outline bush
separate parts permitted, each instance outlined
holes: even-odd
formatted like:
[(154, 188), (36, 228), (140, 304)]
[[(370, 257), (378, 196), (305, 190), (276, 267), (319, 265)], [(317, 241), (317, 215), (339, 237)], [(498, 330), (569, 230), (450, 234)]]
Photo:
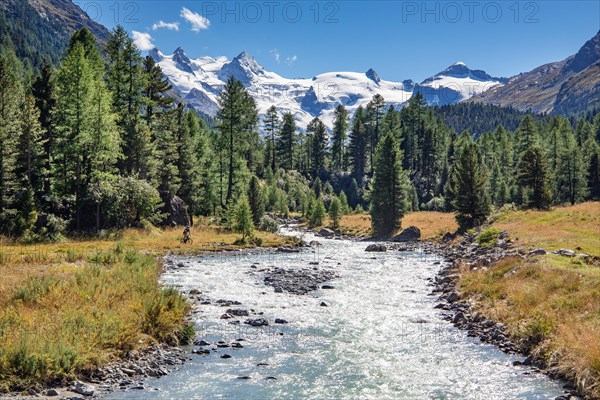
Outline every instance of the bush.
[(278, 231), (278, 225), (277, 221), (270, 217), (266, 215), (265, 215), (260, 219), (259, 229), (263, 231), (275, 233)]
[(440, 211), (440, 212), (445, 210), (445, 201), (443, 197), (433, 197), (430, 201), (426, 203), (421, 206), (421, 209), (425, 211)]
[(477, 238), (477, 241), (480, 246), (489, 247), (493, 246), (498, 238), (501, 231), (497, 228), (493, 227), (481, 231)]

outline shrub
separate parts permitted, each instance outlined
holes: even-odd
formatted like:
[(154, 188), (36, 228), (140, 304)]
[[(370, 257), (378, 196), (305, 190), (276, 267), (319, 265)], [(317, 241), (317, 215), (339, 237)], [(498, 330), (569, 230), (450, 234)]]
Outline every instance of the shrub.
[(501, 231), (497, 228), (492, 227), (484, 230), (477, 236), (477, 241), (480, 246), (489, 247), (493, 246), (498, 238)]
[(274, 233), (278, 231), (278, 225), (277, 221), (270, 217), (266, 215), (265, 215), (261, 218), (260, 222), (259, 227), (260, 230)]

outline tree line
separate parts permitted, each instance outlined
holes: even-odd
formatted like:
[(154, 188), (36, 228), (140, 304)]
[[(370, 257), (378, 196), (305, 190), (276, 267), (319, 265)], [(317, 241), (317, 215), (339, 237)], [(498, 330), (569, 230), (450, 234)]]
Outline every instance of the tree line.
[(191, 215), (213, 215), (248, 237), (254, 228), (273, 230), (277, 224), (264, 213), (287, 215), (291, 212), (301, 213), (314, 227), (323, 224), (328, 214), (335, 228), (342, 213), (370, 210), (374, 234), (385, 237), (399, 228), (403, 214), (412, 210), (455, 211), (462, 229), (480, 224), (493, 209), (512, 202), (521, 207), (547, 208), (552, 205), (600, 199), (600, 117), (569, 120), (559, 116), (540, 119), (526, 114), (512, 132), (499, 124), (474, 140), (467, 130), (458, 134), (416, 94), (402, 110), (386, 105), (384, 97), (377, 95), (351, 117), (343, 105), (337, 105), (332, 131), (317, 117), (305, 127), (299, 127), (291, 113), (282, 113), (272, 106), (260, 120), (256, 103), (240, 82), (231, 77), (220, 94), (220, 109), (211, 128), (196, 113), (174, 99), (167, 79), (151, 57), (143, 57), (125, 30), (119, 26), (113, 30), (102, 52), (86, 28), (74, 34), (58, 70), (47, 66), (30, 84), (21, 78), (18, 58), (6, 51), (0, 57), (0, 234), (43, 240), (54, 238), (66, 229), (77, 232), (158, 224), (168, 222), (169, 204), (176, 195), (184, 201)]

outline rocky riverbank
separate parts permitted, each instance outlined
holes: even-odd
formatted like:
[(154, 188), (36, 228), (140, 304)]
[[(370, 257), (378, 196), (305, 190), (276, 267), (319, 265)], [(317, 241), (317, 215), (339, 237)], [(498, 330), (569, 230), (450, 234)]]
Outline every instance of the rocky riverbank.
[[(549, 253), (545, 250), (539, 249), (528, 251), (518, 247), (507, 238), (507, 232), (501, 232), (495, 242), (487, 246), (482, 246), (477, 243), (475, 234), (467, 234), (457, 238), (446, 236), (446, 243), (430, 244), (427, 247), (445, 258), (445, 263), (431, 283), (434, 288), (431, 294), (438, 297), (439, 303), (435, 306), (442, 311), (442, 318), (450, 322), (460, 329), (466, 330), (469, 337), (478, 337), (482, 342), (495, 345), (504, 352), (508, 353), (523, 354), (526, 358), (522, 361), (514, 361), (514, 366), (526, 368), (522, 373), (527, 374), (539, 372), (547, 374), (552, 378), (559, 379), (565, 378), (557, 374), (542, 361), (529, 353), (526, 346), (512, 340), (506, 326), (485, 316), (479, 312), (470, 299), (462, 297), (457, 286), (460, 276), (460, 267), (466, 267), (472, 270), (484, 269), (507, 257), (519, 257), (523, 259)], [(578, 399), (583, 398), (572, 382), (566, 382), (563, 387), (564, 395), (557, 397), (556, 400)], [(570, 258), (576, 256), (575, 252), (566, 249), (562, 249), (553, 253)], [(587, 256), (583, 254), (578, 256), (586, 259)]]

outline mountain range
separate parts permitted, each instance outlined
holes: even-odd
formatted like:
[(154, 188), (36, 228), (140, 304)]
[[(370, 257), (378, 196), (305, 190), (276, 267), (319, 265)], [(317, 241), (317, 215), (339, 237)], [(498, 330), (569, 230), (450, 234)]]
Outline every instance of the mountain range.
[(214, 116), (218, 110), (218, 96), (228, 78), (232, 76), (244, 84), (256, 101), (260, 114), (264, 114), (268, 108), (274, 105), (282, 112), (291, 112), (301, 127), (305, 126), (315, 117), (319, 117), (330, 129), (333, 124), (335, 106), (342, 103), (351, 114), (360, 106), (366, 106), (375, 94), (381, 94), (385, 99), (387, 104), (401, 107), (417, 92), (422, 93), (429, 105), (448, 105), (467, 99), (492, 87), (505, 84), (508, 79), (493, 77), (480, 70), (471, 70), (463, 62), (458, 62), (418, 84), (409, 79), (399, 82), (382, 80), (373, 68), (365, 72), (332, 72), (320, 74), (310, 78), (286, 78), (265, 69), (251, 55), (244, 51), (231, 60), (224, 57), (217, 58), (205, 57), (190, 59), (182, 48), (178, 48), (168, 56), (156, 48), (148, 52), (161, 67), (164, 73), (172, 84), (176, 93), (191, 107), (206, 114)]
[[(156, 48), (148, 52), (158, 63), (173, 86), (174, 95), (187, 103), (189, 107), (209, 116), (214, 116), (218, 109), (219, 94), (229, 76), (233, 76), (242, 82), (255, 99), (262, 114), (273, 104), (281, 111), (288, 111), (294, 114), (300, 127), (304, 127), (313, 117), (319, 117), (331, 128), (335, 106), (344, 103), (351, 115), (360, 105), (365, 106), (375, 94), (383, 95), (388, 105), (402, 107), (415, 93), (421, 93), (429, 105), (450, 105), (461, 102), (477, 102), (539, 113), (563, 114), (570, 115), (600, 108), (600, 31), (585, 43), (577, 53), (561, 61), (548, 63), (527, 72), (508, 78), (490, 76), (485, 71), (470, 69), (463, 62), (458, 62), (419, 83), (409, 79), (398, 82), (383, 80), (373, 68), (365, 72), (329, 72), (306, 78), (287, 78), (266, 70), (246, 51), (231, 60), (224, 57), (214, 58), (208, 56), (191, 59), (180, 47), (171, 54), (165, 54)], [(47, 63), (58, 65), (73, 31), (86, 26), (104, 44), (109, 34), (108, 29), (90, 18), (81, 8), (70, 0), (0, 0), (0, 46), (11, 46), (22, 61), (34, 71)]]

